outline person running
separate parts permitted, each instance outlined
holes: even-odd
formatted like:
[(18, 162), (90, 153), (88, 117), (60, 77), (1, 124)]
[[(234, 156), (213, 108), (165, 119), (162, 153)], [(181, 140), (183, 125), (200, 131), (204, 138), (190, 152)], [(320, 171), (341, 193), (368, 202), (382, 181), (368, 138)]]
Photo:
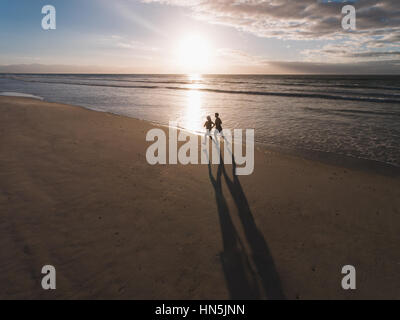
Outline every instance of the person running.
[(220, 117), (219, 113), (216, 113), (215, 116), (216, 120), (215, 121), (215, 129), (216, 127), (215, 133), (215, 137), (217, 137), (217, 134), (220, 134), (222, 138), (224, 138), (223, 134), (222, 121), (220, 118)]
[(207, 135), (212, 141), (211, 131), (214, 127), (215, 125), (210, 116), (207, 116), (207, 120), (204, 125), (204, 126), (206, 129), (207, 130), (205, 136), (205, 142), (206, 144)]

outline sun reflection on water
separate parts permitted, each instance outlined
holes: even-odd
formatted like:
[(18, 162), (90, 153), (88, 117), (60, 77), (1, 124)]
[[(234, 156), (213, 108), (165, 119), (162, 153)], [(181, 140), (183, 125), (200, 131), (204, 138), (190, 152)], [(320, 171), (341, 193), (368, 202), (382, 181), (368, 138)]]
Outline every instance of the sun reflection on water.
[[(202, 125), (203, 117), (203, 92), (199, 91), (201, 87), (199, 84), (191, 84), (186, 94), (186, 103), (184, 115), (185, 122), (184, 125), (185, 128), (193, 132), (198, 132), (203, 130)], [(195, 81), (201, 81), (201, 75), (188, 75), (189, 79), (194, 82)]]
[(189, 81), (194, 82), (200, 81), (202, 80), (202, 76), (199, 74), (190, 74), (188, 75)]

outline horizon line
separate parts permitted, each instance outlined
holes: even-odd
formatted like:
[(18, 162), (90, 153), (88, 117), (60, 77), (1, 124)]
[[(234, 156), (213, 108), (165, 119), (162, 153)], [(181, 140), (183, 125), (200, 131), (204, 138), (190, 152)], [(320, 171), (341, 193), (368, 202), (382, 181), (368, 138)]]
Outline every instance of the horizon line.
[(188, 76), (192, 75), (209, 76), (223, 76), (228, 75), (249, 76), (299, 76), (303, 75), (318, 76), (400, 76), (400, 74), (396, 73), (268, 73), (204, 73), (95, 73), (97, 72), (89, 73), (65, 72), (60, 73), (58, 72), (1, 72), (0, 70), (0, 75), (144, 75), (155, 76)]

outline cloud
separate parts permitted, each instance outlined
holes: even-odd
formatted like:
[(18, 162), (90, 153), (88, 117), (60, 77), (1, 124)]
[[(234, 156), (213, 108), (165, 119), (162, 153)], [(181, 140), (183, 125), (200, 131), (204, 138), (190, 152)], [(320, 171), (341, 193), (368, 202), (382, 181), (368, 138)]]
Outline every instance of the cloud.
[[(319, 60), (313, 57), (307, 61), (272, 61), (263, 56), (253, 55), (240, 50), (224, 49), (219, 50), (219, 57), (226, 61), (235, 68), (236, 72), (243, 73), (264, 73), (269, 74), (273, 73), (282, 74), (400, 74), (400, 52), (359, 52), (351, 54), (347, 51), (345, 46), (337, 48), (326, 47), (320, 50), (325, 50), (324, 54), (317, 50), (314, 50), (319, 57), (330, 54), (337, 56), (341, 55), (348, 58), (340, 62), (326, 62), (331, 60), (321, 59)], [(355, 57), (372, 58), (378, 56), (383, 56), (387, 59), (379, 61), (371, 61), (371, 59), (367, 59), (355, 62), (351, 59)]]
[(355, 39), (351, 41), (345, 41), (339, 44), (335, 43), (328, 44), (320, 48), (303, 50), (301, 53), (305, 61), (321, 62), (332, 61), (343, 63), (358, 62), (383, 61), (396, 59), (400, 57), (400, 52), (397, 45), (391, 44), (387, 45), (385, 41), (373, 42), (369, 40), (361, 39)]
[(288, 39), (301, 39), (327, 37), (348, 33), (342, 29), (341, 24), (342, 15), (341, 10), (344, 5), (351, 4), (355, 6), (357, 11), (357, 22), (358, 32), (373, 34), (389, 29), (399, 31), (400, 23), (400, 9), (398, 0), (370, 0), (330, 2), (313, 0), (294, 1), (290, 0), (163, 0), (142, 0), (147, 3), (154, 2), (177, 6), (183, 6), (189, 8), (195, 17), (214, 23), (228, 25), (263, 37), (276, 37)]
[(57, 65), (35, 64), (14, 64), (12, 65), (0, 65), (0, 73), (78, 73), (113, 73), (123, 71), (122, 67), (119, 69), (116, 68), (100, 66), (64, 65)]
[[(210, 23), (228, 26), (262, 37), (290, 40), (334, 40), (341, 41), (345, 40), (358, 41), (362, 39), (364, 45), (370, 48), (377, 47), (398, 46), (400, 42), (400, 9), (399, 0), (356, 0), (352, 1), (304, 0), (300, 1), (286, 0), (141, 0), (145, 3), (156, 2), (167, 5), (186, 7), (193, 17)], [(343, 30), (341, 22), (342, 18), (342, 7), (347, 4), (355, 5), (357, 14), (357, 30), (351, 32)]]
[[(259, 37), (274, 38), (285, 40), (328, 40), (329, 44), (322, 48), (303, 50), (299, 59), (306, 62), (315, 61), (319, 62), (328, 61), (340, 63), (395, 60), (399, 55), (400, 43), (400, 9), (399, 0), (355, 0), (351, 1), (333, 0), (304, 0), (300, 1), (286, 0), (141, 0), (146, 3), (155, 2), (166, 5), (186, 7), (193, 17), (210, 23), (233, 27), (241, 31), (250, 33)], [(357, 17), (357, 30), (348, 32), (342, 28), (342, 7), (348, 4), (355, 5)], [(241, 53), (237, 58), (246, 59), (245, 54)]]
[[(400, 75), (400, 59), (387, 60), (383, 61), (348, 63), (330, 63), (282, 61), (269, 61), (262, 57), (250, 55), (239, 51), (225, 50), (221, 56), (237, 59), (235, 63), (226, 70), (226, 73), (267, 74), (393, 74)], [(74, 74), (89, 73), (148, 73), (152, 71), (145, 68), (138, 70), (137, 68), (93, 66), (29, 64), (19, 64), (17, 65), (0, 65), (0, 73), (70, 73)]]
[(275, 68), (281, 73), (315, 74), (358, 74), (362, 75), (381, 74), (393, 74), (400, 75), (400, 60), (388, 60), (384, 61), (374, 61), (351, 63), (327, 63), (305, 62), (272, 62), (270, 65)]
[(254, 66), (267, 65), (269, 62), (265, 57), (252, 55), (246, 52), (239, 50), (235, 50), (228, 48), (221, 48), (223, 49), (219, 49), (216, 56), (226, 62), (227, 61), (232, 65), (250, 66)]
[(99, 42), (105, 45), (107, 45), (113, 47), (132, 50), (136, 51), (140, 51), (157, 52), (161, 50), (158, 47), (150, 46), (142, 42), (126, 38), (126, 37), (118, 35), (111, 35), (113, 36), (102, 37)]

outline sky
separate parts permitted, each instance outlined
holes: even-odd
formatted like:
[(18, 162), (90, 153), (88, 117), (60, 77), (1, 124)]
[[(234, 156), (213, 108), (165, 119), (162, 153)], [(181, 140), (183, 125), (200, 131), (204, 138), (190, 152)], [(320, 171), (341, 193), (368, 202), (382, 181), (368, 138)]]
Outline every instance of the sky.
[[(349, 2), (338, 0), (115, 0), (0, 0), (0, 72), (115, 73), (245, 73), (252, 74), (341, 73), (368, 74), (387, 73), (400, 74), (400, 0), (354, 0)], [(342, 8), (349, 3), (356, 8), (356, 30), (343, 30), (342, 25)], [(56, 10), (56, 30), (42, 30), (42, 7), (46, 5), (53, 5)]]

